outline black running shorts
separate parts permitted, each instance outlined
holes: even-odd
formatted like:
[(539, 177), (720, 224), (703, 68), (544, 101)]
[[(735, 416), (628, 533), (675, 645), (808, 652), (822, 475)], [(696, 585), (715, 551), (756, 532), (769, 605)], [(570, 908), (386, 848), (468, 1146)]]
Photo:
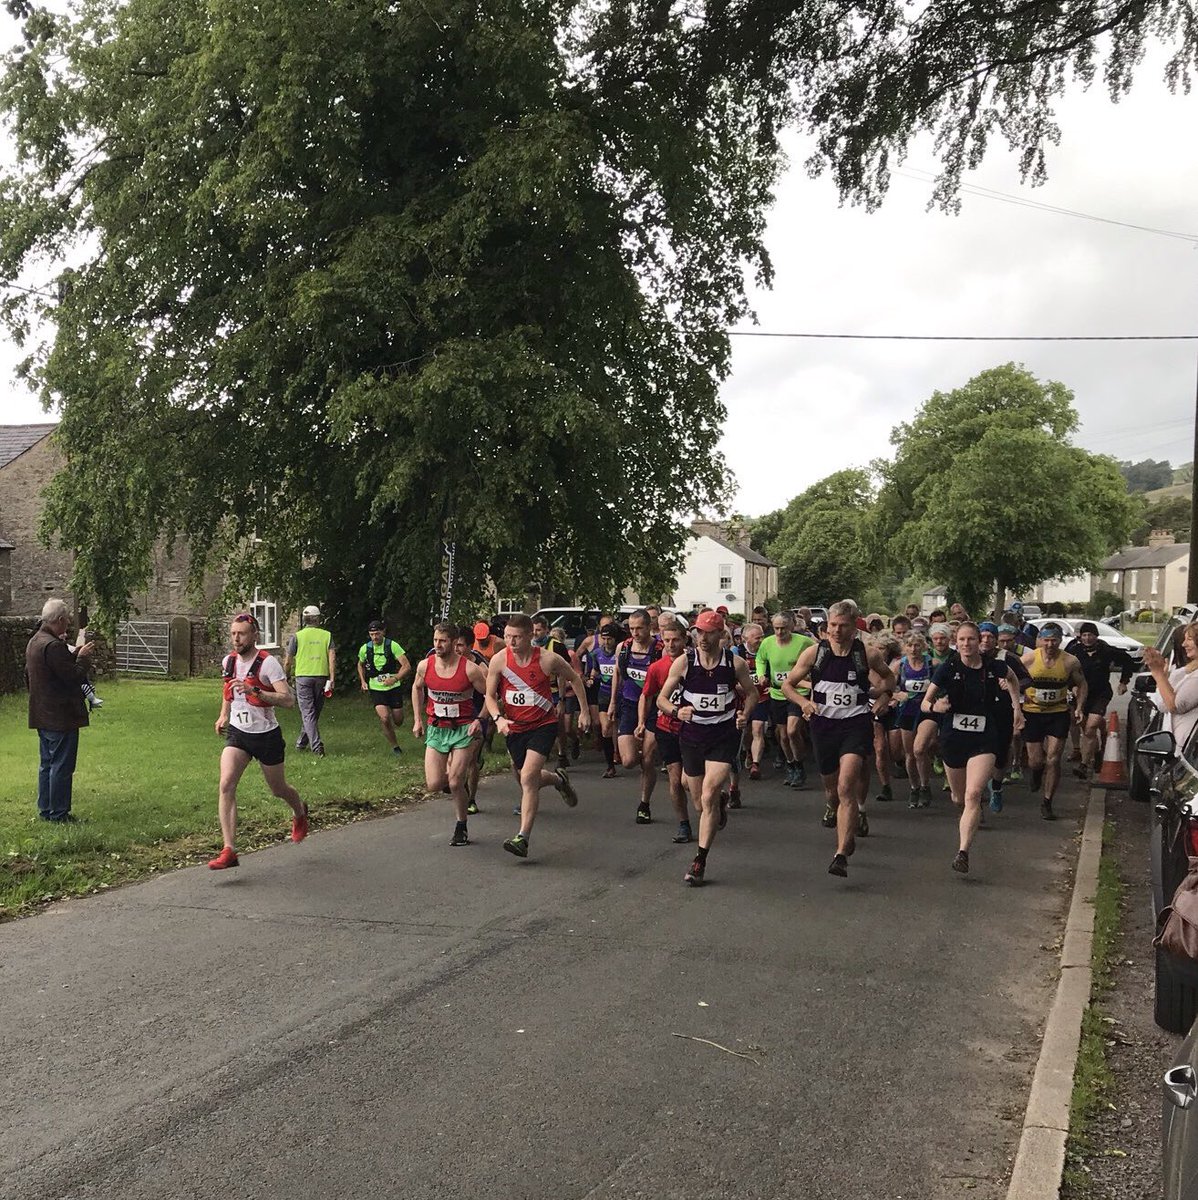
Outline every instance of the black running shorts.
[(846, 755), (857, 755), (867, 762), (871, 761), (874, 753), (872, 717), (867, 714), (864, 718), (854, 718), (832, 723), (845, 728), (829, 728), (827, 724), (822, 724), (820, 728), (811, 727), (811, 740), (819, 774), (826, 776), (838, 774), (842, 757)]
[(231, 724), (226, 728), (226, 742), (228, 746), (245, 752), (264, 766), (280, 765), (285, 761), (285, 744), (280, 727), (261, 733), (255, 733), (240, 731)]

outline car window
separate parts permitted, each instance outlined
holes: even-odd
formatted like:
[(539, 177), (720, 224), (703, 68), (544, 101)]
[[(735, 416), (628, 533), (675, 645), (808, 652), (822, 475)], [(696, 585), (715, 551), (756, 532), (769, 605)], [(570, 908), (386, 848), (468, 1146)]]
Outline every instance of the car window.
[(1191, 732), (1183, 749), (1183, 756), (1190, 765), (1194, 767), (1198, 767), (1198, 724)]
[(1155, 645), (1158, 651), (1169, 657), (1172, 653), (1172, 641), (1174, 633), (1184, 622), (1178, 617), (1173, 617), (1164, 627)]

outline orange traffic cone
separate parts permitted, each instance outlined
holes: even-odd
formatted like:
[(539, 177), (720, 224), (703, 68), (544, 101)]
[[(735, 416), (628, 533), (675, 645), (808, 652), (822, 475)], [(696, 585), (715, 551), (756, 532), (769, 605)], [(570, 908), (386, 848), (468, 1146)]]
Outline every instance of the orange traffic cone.
[(1112, 712), (1109, 717), (1108, 732), (1101, 769), (1094, 781), (1107, 787), (1126, 788), (1128, 783), (1127, 775), (1121, 752), (1117, 715)]

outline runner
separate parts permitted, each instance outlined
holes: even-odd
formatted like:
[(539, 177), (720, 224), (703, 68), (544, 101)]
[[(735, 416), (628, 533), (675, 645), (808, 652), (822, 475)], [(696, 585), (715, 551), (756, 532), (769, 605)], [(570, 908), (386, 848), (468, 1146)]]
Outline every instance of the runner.
[(617, 774), (615, 755), (615, 722), (609, 711), (611, 703), (618, 645), (622, 631), (618, 626), (608, 623), (601, 627), (595, 648), (588, 655), (589, 666), (588, 687), (594, 689), (587, 694), (594, 697), (591, 710), (593, 721), (597, 715), (602, 750), (605, 758), (606, 768), (602, 777), (606, 779), (615, 778)]
[(646, 754), (641, 738), (637, 737), (639, 701), (649, 667), (660, 655), (660, 647), (653, 642), (647, 612), (639, 608), (628, 617), (629, 637), (618, 650), (611, 697), (608, 709), (610, 719), (615, 725), (620, 762), (628, 771), (639, 767), (641, 776), (640, 797), (635, 819), (639, 825), (653, 822), (650, 803), (657, 775), (651, 746)]
[[(894, 800), (891, 778), (891, 764), (895, 757), (891, 743), (892, 735), (901, 738), (897, 725), (900, 705), (893, 693), (886, 710), (874, 716), (874, 756), (875, 766), (881, 786), (876, 797), (877, 802), (889, 802)], [(871, 633), (870, 644), (883, 658), (893, 674), (902, 656), (901, 645), (883, 628)]]
[(486, 674), (481, 666), (459, 653), (457, 648), (458, 630), (451, 622), (441, 622), (433, 628), (433, 653), (418, 663), (412, 687), (413, 737), (425, 742), (424, 768), (427, 789), (432, 793), (450, 792), (457, 822), (449, 845), (457, 847), (469, 844), (467, 819), (470, 800), (469, 779), (471, 765), (477, 763), (477, 751), (481, 736), (481, 726), (475, 705), (475, 696), (486, 688)]
[[(494, 655), (489, 665), (486, 684), (486, 705), (499, 733), (505, 737), (514, 774), (521, 787), (521, 823), (518, 833), (503, 843), (505, 850), (521, 858), (528, 856), (530, 838), (539, 805), (539, 792), (545, 785), (553, 785), (570, 808), (578, 804), (578, 796), (564, 768), (552, 773), (544, 768), (557, 736), (557, 712), (552, 697), (552, 679), (568, 684), (581, 701), (585, 696), (584, 683), (571, 665), (554, 652), (532, 645), (532, 621), (524, 614), (508, 615), (503, 650)], [(585, 733), (590, 720), (589, 709), (580, 714), (580, 725)]]
[(489, 624), (480, 618), (475, 623), (472, 628), (473, 642), (473, 648), (483, 659), (487, 663), (503, 646), (502, 640), (494, 635)]
[(357, 669), (362, 691), (366, 693), (378, 716), (383, 732), (395, 755), (400, 755), (402, 750), (397, 741), (396, 727), (403, 719), (404, 680), (411, 672), (411, 665), (403, 647), (386, 636), (386, 626), (380, 618), (368, 623), (369, 640), (359, 649)]
[[(765, 736), (769, 716), (770, 700), (767, 680), (757, 676), (758, 695), (756, 699), (750, 698), (745, 725), (745, 735), (748, 740), (745, 752), (750, 780), (761, 780), (760, 764), (765, 752)], [(749, 665), (751, 673), (756, 673), (756, 657), (765, 632), (758, 623), (750, 623), (742, 630), (742, 643), (737, 652)]]
[(686, 650), (687, 636), (684, 625), (673, 615), (661, 614), (658, 627), (662, 642), (662, 657), (650, 665), (639, 702), (639, 720), (647, 739), (655, 739), (656, 757), (666, 767), (671, 799), (679, 824), (673, 839), (674, 843), (689, 843), (692, 839), (693, 833), (689, 815), (687, 790), (683, 781), (682, 754), (679, 736), (681, 725), (676, 717), (669, 716), (658, 707), (657, 701), (674, 661)]
[[(538, 615), (532, 619), (532, 647), (547, 649), (563, 658), (568, 658), (568, 652), (564, 642), (564, 632), (561, 637), (555, 636), (558, 631), (551, 630), (545, 617)], [(567, 752), (566, 718), (556, 679), (551, 680), (553, 700), (558, 719), (557, 758), (558, 769), (568, 768), (569, 763)]]
[[(941, 723), (934, 713), (930, 714), (921, 710), (923, 719), (916, 725), (916, 757), (927, 757), (931, 763), (933, 772), (937, 775), (944, 775), (944, 769), (939, 753), (939, 738), (941, 730)], [(952, 629), (941, 620), (929, 626), (928, 636), (931, 648), (930, 654), (932, 673), (953, 654), (951, 643)], [(930, 794), (927, 798), (930, 803)]]
[[(1025, 692), (1030, 678), (1022, 662), (1022, 647), (1017, 639), (1018, 631), (1014, 625), (1003, 621), (998, 625), (997, 640), (998, 650), (1004, 654), (1009, 664), (1013, 666), (1020, 675), (1023, 688)], [(1022, 733), (1017, 734), (1013, 733), (1010, 748), (1009, 767), (1003, 778), (1003, 782), (1019, 783), (1022, 779), (1023, 743)]]
[(931, 774), (931, 758), (926, 749), (920, 751), (917, 747), (917, 730), (925, 715), (921, 710), (921, 702), (931, 678), (932, 666), (923, 635), (912, 631), (903, 642), (904, 657), (900, 659), (896, 669), (897, 687), (895, 698), (900, 704), (897, 724), (901, 737), (910, 788), (909, 809), (927, 808), (931, 802), (930, 778)]
[(475, 713), (479, 721), (482, 737), (474, 740), (472, 753), (467, 773), (467, 792), (469, 799), (466, 815), (475, 815), (480, 811), (477, 805), (478, 784), (486, 750), (494, 733), (494, 725), (485, 709), (485, 676), (490, 661), (475, 648), (475, 636), (471, 628), (463, 626), (458, 629), (454, 644), (458, 654), (482, 669), (484, 680), (484, 688), (474, 691), (472, 698)]
[(1011, 720), (1017, 729), (1024, 721), (1019, 705), (1019, 681), (1014, 671), (1003, 662), (982, 657), (978, 625), (964, 619), (957, 630), (956, 655), (944, 661), (936, 670), (921, 702), (924, 713), (938, 712), (944, 720), (941, 751), (949, 780), (953, 803), (962, 810), (959, 825), (959, 849), (951, 864), (954, 872), (969, 872), (969, 851), (982, 817), (982, 797), (994, 770), (997, 716), (1003, 706), (1012, 710)]
[(1088, 689), (1084, 712), (1084, 723), (1081, 728), (1082, 749), (1081, 762), (1075, 772), (1078, 778), (1087, 779), (1097, 769), (1104, 719), (1107, 707), (1113, 698), (1110, 676), (1117, 667), (1120, 672), (1119, 695), (1125, 694), (1130, 680), (1136, 671), (1136, 665), (1126, 651), (1099, 640), (1097, 624), (1088, 620), (1080, 624), (1077, 635), (1065, 648), (1065, 653), (1073, 655), (1079, 662), (1087, 681)]
[[(989, 790), (989, 808), (998, 814), (1004, 809), (1003, 784), (1014, 746), (1022, 744), (1015, 731), (1014, 723), (1005, 706), (999, 705), (995, 720), (995, 764)], [(979, 624), (979, 645), (984, 658), (992, 658), (1011, 669), (1020, 682), (1015, 696), (1017, 705), (1021, 705), (1023, 690), (1030, 685), (1030, 679), (1020, 656), (1008, 647), (999, 646), (999, 627), (992, 622), (984, 621)], [(1005, 690), (1009, 687), (1005, 679), (1001, 685)]]
[(789, 612), (781, 611), (772, 618), (773, 633), (762, 640), (756, 656), (756, 676), (768, 680), (771, 712), (777, 743), (785, 763), (784, 786), (799, 788), (806, 784), (804, 732), (802, 728), (802, 713), (798, 706), (788, 700), (782, 685), (803, 652), (814, 643), (812, 638), (794, 633), (794, 619)]
[(273, 708), (297, 706), (280, 663), (266, 651), (257, 648), (258, 622), (252, 614), (242, 614), (234, 618), (229, 627), (233, 651), (222, 662), (223, 698), (215, 729), (227, 739), (221, 754), (218, 809), (223, 841), (222, 851), (206, 865), (216, 871), (239, 866), (236, 844), (238, 783), (250, 761), (257, 759), (270, 792), (287, 803), (293, 811), (290, 839), (297, 844), (308, 834), (308, 810), (296, 790), (287, 783), (284, 769), (285, 743)]
[(1023, 654), (1022, 661), (1031, 678), (1031, 686), (1024, 703), (1025, 720), (1023, 734), (1027, 749), (1032, 791), (1042, 789), (1041, 816), (1048, 821), (1057, 819), (1052, 804), (1061, 771), (1061, 764), (1070, 729), (1069, 688), (1075, 689), (1072, 719), (1080, 723), (1083, 719), (1088, 693), (1086, 678), (1077, 659), (1072, 655), (1061, 651), (1062, 632), (1060, 626), (1047, 621), (1039, 630), (1036, 649)]
[[(561, 760), (566, 756), (567, 741), (569, 744), (569, 759), (574, 762), (580, 757), (581, 749), (577, 718), (581, 710), (578, 700), (572, 695), (559, 694), (558, 704), (559, 720), (559, 741), (561, 752), (558, 766), (569, 765)], [(579, 671), (579, 658), (575, 651), (568, 649), (567, 633), (563, 627), (555, 626), (550, 632), (549, 647), (562, 657), (567, 659), (575, 669)]]
[(1003, 621), (1014, 625), (1016, 629), (1016, 640), (1022, 645), (1030, 649), (1036, 648), (1038, 630), (1035, 626), (1025, 621), (1023, 615), (1023, 603), (1017, 600), (1012, 603), (1009, 611), (1003, 615)]
[(683, 882), (695, 887), (703, 885), (708, 854), (719, 829), (726, 824), (727, 791), (746, 715), (741, 702), (757, 692), (746, 662), (722, 646), (726, 626), (721, 614), (708, 610), (697, 615), (700, 643), (674, 659), (657, 699), (660, 712), (681, 722), (680, 741), (682, 768), (699, 821), (698, 850)]
[[(824, 824), (831, 819), (837, 826), (837, 850), (828, 869), (830, 874), (847, 877), (847, 859), (854, 852), (856, 836), (868, 834), (868, 825), (860, 821), (860, 805), (869, 785), (869, 764), (873, 741), (873, 715), (888, 708), (895, 678), (877, 650), (868, 650), (857, 634), (856, 624), (859, 613), (852, 601), (841, 601), (830, 606), (826, 640), (805, 649), (782, 686), (787, 699), (799, 705), (809, 720), (813, 749), (827, 799)], [(811, 696), (803, 695), (798, 686), (810, 679)]]

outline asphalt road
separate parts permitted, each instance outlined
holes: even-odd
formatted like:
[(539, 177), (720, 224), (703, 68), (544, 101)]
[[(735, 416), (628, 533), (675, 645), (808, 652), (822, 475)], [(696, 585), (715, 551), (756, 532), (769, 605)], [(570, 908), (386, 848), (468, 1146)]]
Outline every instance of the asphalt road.
[(527, 862), (500, 850), (513, 828), (510, 778), (485, 782), (469, 848), (450, 849), (451, 812), (445, 799), (245, 856), (238, 871), (186, 870), (0, 927), (0, 1004), (5, 1088), (0, 1096), (0, 1195), (7, 1197), (244, 1197), (699, 1198), (1002, 1197), (1051, 990), (1084, 793), (1073, 785), (1058, 799), (1063, 820), (1046, 824), (1027, 790), (1009, 786), (1007, 810), (980, 833), (968, 878), (950, 872), (956, 829), (946, 794), (927, 812), (871, 802), (872, 836), (861, 841), (847, 881), (826, 875), (833, 835), (817, 824), (822, 802), (814, 788), (794, 793), (769, 780), (754, 784), (710, 855), (708, 887), (682, 886), (689, 848), (672, 846), (668, 800), (659, 786), (652, 826), (634, 825), (635, 780), (601, 781), (598, 758), (589, 754), (576, 772), (582, 803), (569, 811), (548, 791)]

